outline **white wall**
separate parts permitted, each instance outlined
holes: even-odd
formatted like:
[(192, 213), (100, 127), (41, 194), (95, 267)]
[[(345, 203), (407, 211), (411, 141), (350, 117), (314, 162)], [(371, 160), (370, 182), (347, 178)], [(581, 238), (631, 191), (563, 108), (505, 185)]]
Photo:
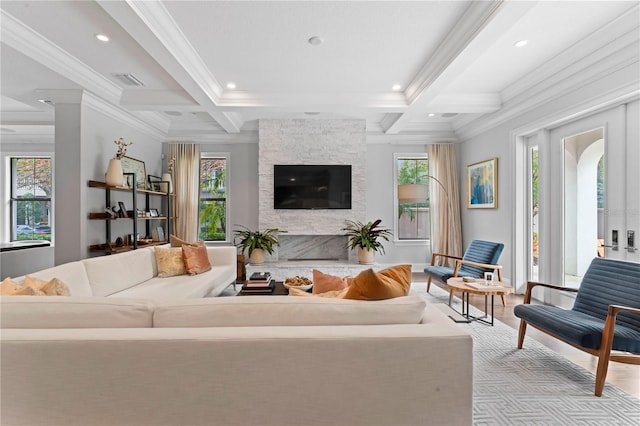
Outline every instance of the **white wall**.
[[(60, 103), (61, 112), (56, 118), (56, 136), (63, 139), (62, 143), (51, 144), (3, 143), (0, 148), (3, 155), (7, 153), (54, 153), (54, 246), (48, 249), (39, 249), (37, 260), (32, 259), (35, 252), (30, 249), (14, 252), (9, 256), (2, 256), (2, 277), (22, 275), (62, 263), (89, 257), (88, 245), (105, 242), (105, 222), (87, 219), (89, 212), (101, 212), (105, 206), (105, 191), (87, 187), (87, 180), (103, 181), (109, 158), (114, 158), (117, 148), (113, 141), (121, 137), (134, 143), (128, 150), (128, 156), (145, 162), (147, 174), (159, 175), (162, 170), (160, 137), (149, 136), (153, 131), (132, 117), (117, 110), (88, 95), (83, 97), (80, 103)], [(112, 240), (132, 232), (132, 221), (112, 221)], [(131, 207), (131, 198), (129, 194), (112, 195), (112, 204), (121, 200)], [(143, 234), (144, 224), (139, 223), (139, 232)], [(139, 206), (144, 201), (140, 195)], [(62, 121), (63, 116), (68, 120)]]

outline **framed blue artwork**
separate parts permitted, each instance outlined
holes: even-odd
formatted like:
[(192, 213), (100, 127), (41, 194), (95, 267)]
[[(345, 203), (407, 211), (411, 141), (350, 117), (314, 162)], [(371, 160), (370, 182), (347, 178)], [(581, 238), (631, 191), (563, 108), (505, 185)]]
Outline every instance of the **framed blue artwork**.
[(494, 209), (498, 207), (498, 158), (494, 158), (468, 165), (467, 168), (467, 208), (490, 209)]

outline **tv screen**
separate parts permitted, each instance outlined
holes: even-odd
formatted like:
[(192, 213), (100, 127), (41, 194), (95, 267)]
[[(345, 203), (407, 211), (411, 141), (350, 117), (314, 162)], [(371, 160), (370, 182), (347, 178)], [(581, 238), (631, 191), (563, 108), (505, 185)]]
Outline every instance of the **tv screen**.
[(274, 165), (274, 209), (351, 209), (351, 165)]

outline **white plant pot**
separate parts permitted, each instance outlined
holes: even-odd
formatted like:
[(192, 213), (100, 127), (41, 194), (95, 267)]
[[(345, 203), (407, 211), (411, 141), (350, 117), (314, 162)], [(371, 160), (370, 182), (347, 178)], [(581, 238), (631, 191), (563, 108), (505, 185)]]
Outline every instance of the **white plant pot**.
[(249, 263), (252, 265), (260, 265), (264, 263), (265, 257), (265, 251), (262, 249), (254, 249), (251, 254), (250, 258), (249, 259)]
[(363, 249), (362, 247), (358, 247), (358, 255), (359, 263), (362, 264), (372, 264), (374, 263), (375, 251), (370, 249)]
[(123, 186), (124, 178), (121, 162), (121, 160), (116, 158), (108, 160), (109, 162), (105, 176), (105, 181), (106, 185), (111, 186)]

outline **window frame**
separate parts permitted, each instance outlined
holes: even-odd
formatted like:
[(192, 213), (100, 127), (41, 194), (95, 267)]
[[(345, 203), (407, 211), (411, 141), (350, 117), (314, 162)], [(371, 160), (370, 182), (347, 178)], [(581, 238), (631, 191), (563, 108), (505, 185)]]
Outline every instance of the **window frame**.
[[(224, 159), (226, 163), (225, 190), (225, 222), (226, 232), (224, 240), (204, 240), (209, 245), (216, 245), (214, 244), (227, 245), (233, 242), (233, 239), (230, 224), (230, 214), (231, 196), (230, 192), (231, 178), (230, 168), (231, 160), (231, 156), (230, 152), (220, 152), (208, 151), (200, 153), (199, 166), (199, 171), (198, 176), (200, 176), (201, 161), (204, 159)], [(200, 194), (200, 179), (199, 177), (198, 188), (198, 207), (200, 204), (201, 199)], [(198, 208), (198, 234), (200, 231), (200, 208)]]
[[(48, 201), (50, 206), (49, 217), (49, 226), (51, 230), (50, 237), (50, 246), (54, 246), (55, 240), (55, 162), (54, 153), (37, 151), (39, 152), (6, 152), (1, 154), (2, 158), (0, 169), (0, 175), (5, 177), (4, 182), (6, 183), (0, 189), (0, 198), (3, 200), (5, 220), (0, 223), (0, 241), (7, 242), (12, 242), (19, 241), (14, 233), (15, 229), (14, 222), (17, 219), (14, 214), (14, 206), (17, 201)], [(14, 198), (14, 193), (15, 175), (13, 167), (13, 159), (30, 159), (32, 158), (41, 158), (48, 159), (51, 163), (51, 193), (50, 197), (37, 197), (25, 199)]]
[[(398, 190), (398, 160), (405, 159), (411, 160), (416, 159), (428, 161), (428, 154), (424, 152), (417, 153), (413, 152), (406, 153), (402, 152), (398, 152), (393, 154), (393, 204), (394, 225), (393, 232), (394, 237), (393, 238), (394, 244), (400, 246), (430, 246), (431, 242), (431, 233), (429, 233), (429, 237), (424, 239), (399, 239), (399, 222), (398, 211), (399, 207)], [(430, 221), (429, 222), (429, 226), (431, 226)]]

